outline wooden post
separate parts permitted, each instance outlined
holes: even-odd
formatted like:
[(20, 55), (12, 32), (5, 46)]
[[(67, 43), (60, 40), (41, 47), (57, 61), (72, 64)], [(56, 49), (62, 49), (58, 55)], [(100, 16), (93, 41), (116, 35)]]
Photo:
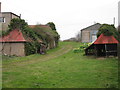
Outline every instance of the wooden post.
[(105, 50), (106, 58), (108, 56), (107, 53), (107, 45), (105, 43)]
[(97, 51), (96, 45), (94, 45), (95, 49), (94, 50), (95, 55), (98, 56)]

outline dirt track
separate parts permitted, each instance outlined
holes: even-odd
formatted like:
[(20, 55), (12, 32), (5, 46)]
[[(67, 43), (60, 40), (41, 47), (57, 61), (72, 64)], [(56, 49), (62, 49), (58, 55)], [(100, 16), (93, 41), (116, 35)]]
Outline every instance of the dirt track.
[(64, 46), (60, 49), (56, 51), (49, 54), (43, 55), (39, 57), (32, 59), (34, 58), (31, 59), (30, 57), (29, 60), (27, 60), (16, 62), (12, 62), (8, 64), (5, 64), (1, 67), (3, 67), (3, 72), (5, 69), (5, 71), (10, 69), (13, 68), (22, 66), (36, 63), (43, 61), (47, 61), (48, 60), (53, 59), (62, 55), (63, 55), (68, 52), (72, 49), (72, 45), (66, 45)]

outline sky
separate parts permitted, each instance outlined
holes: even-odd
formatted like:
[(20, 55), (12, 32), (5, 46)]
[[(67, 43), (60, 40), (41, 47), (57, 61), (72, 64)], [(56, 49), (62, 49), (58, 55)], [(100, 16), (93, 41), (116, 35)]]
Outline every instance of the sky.
[(0, 0), (0, 1), (2, 4), (2, 12), (12, 12), (18, 15), (22, 14), (21, 15), (21, 18), (25, 20), (29, 25), (44, 24), (48, 23), (49, 22), (54, 22), (56, 26), (56, 28), (61, 38), (59, 39), (63, 40), (68, 39), (72, 37), (75, 37), (76, 34), (80, 32), (80, 30), (96, 23), (100, 23), (102, 24), (106, 23), (109, 24), (113, 24), (113, 19), (115, 16), (115, 25), (117, 28), (118, 24), (118, 3), (120, 0)]

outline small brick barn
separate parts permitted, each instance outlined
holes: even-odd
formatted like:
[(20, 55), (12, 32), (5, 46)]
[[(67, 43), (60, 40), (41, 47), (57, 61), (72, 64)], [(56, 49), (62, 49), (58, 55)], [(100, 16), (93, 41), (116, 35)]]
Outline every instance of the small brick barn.
[(117, 56), (117, 44), (119, 43), (118, 40), (115, 39), (114, 36), (106, 36), (103, 34), (101, 34), (94, 43), (87, 48), (85, 50), (85, 54), (88, 55), (104, 56)]
[(25, 45), (24, 44), (26, 41), (24, 37), (23, 36), (22, 32), (21, 31), (16, 29), (17, 30), (12, 30), (9, 34), (0, 38), (0, 43), (2, 47), (0, 51), (3, 53), (1, 54), (8, 55), (12, 55), (21, 56), (25, 56), (25, 49), (24, 51)]
[[(32, 42), (32, 39), (28, 37), (26, 37), (26, 36), (22, 34), (21, 30), (16, 29), (14, 30), (13, 30), (7, 35), (0, 38), (0, 46), (2, 46), (0, 49), (0, 53), (2, 53), (4, 55), (10, 55), (21, 56), (25, 56), (26, 55), (25, 50), (25, 43), (28, 42)], [(42, 43), (42, 41), (38, 41), (41, 43)]]

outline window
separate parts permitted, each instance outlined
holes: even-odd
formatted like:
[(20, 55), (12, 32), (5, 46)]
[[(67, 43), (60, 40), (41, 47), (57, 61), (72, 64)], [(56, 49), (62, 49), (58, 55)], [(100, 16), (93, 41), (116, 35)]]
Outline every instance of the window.
[(5, 18), (4, 17), (0, 17), (0, 22), (4, 22), (5, 24)]

